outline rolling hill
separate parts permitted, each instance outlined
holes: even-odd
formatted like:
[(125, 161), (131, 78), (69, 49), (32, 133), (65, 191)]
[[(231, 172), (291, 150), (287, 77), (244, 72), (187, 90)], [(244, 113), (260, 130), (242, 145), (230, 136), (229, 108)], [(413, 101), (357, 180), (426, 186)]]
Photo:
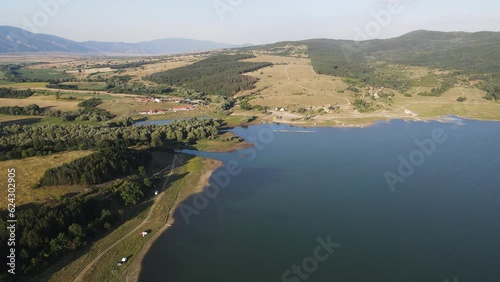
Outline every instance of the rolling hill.
[(474, 33), (454, 32), (416, 31), (396, 38), (381, 40), (371, 40), (359, 42), (342, 40), (319, 39), (303, 41), (302, 43), (307, 45), (309, 53), (316, 71), (320, 73), (345, 75), (351, 72), (370, 71), (370, 61), (383, 61), (391, 63), (463, 71), (469, 73), (494, 73), (500, 71), (500, 51), (497, 47), (500, 43), (500, 32), (480, 32)]

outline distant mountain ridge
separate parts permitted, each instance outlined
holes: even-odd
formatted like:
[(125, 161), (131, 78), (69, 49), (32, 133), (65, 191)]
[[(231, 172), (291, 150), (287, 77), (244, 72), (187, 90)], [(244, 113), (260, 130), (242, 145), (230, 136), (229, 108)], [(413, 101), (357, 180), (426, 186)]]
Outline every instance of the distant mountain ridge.
[(271, 44), (254, 46), (250, 45), (242, 46), (206, 41), (177, 38), (164, 39), (135, 43), (111, 42), (98, 42), (94, 41), (78, 42), (51, 35), (41, 34), (34, 34), (19, 28), (4, 26), (0, 26), (0, 53), (41, 53), (60, 52), (90, 54), (156, 55), (200, 52), (221, 49), (228, 49), (246, 47), (241, 51), (264, 50), (270, 50), (290, 44), (295, 45), (307, 45), (307, 52), (317, 73), (346, 76), (356, 73), (371, 71), (366, 67), (373, 59), (392, 63), (448, 69), (461, 70), (477, 73), (500, 73), (500, 36), (500, 32), (444, 32), (420, 30), (408, 33), (398, 37), (387, 39), (377, 39), (362, 41), (327, 39), (314, 39), (299, 41), (290, 41)]
[(51, 35), (43, 34), (35, 34), (19, 28), (7, 26), (0, 26), (0, 53), (34, 53), (41, 52), (96, 53), (135, 54), (153, 55), (168, 54), (190, 53), (231, 48), (243, 47), (249, 45), (236, 45), (207, 41), (189, 39), (177, 38), (162, 39), (136, 43), (112, 42), (100, 42), (94, 41), (78, 42)]

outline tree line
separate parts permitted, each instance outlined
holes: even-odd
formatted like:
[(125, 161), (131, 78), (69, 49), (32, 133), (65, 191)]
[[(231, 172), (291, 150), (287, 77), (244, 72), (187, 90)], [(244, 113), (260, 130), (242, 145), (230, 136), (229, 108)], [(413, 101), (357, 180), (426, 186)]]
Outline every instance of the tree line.
[(100, 184), (123, 176), (135, 173), (138, 168), (151, 159), (151, 155), (146, 151), (138, 151), (130, 149), (116, 141), (114, 144), (110, 142), (100, 146), (96, 152), (89, 156), (75, 160), (71, 162), (58, 167), (47, 170), (39, 182), (38, 187), (48, 186), (71, 185), (81, 184), (88, 185)]
[(479, 88), (484, 91), (486, 91), (486, 94), (484, 98), (488, 100), (500, 100), (500, 79), (498, 78), (492, 78), (485, 81), (479, 85)]
[(94, 122), (107, 121), (112, 119), (116, 116), (104, 109), (97, 108), (95, 107), (103, 102), (97, 98), (92, 98), (92, 99), (84, 101), (78, 104), (79, 109), (73, 111), (51, 110), (44, 108), (42, 108), (35, 104), (32, 104), (24, 107), (18, 106), (10, 106), (0, 107), (0, 114), (13, 115), (21, 115), (42, 116), (55, 117), (59, 118), (63, 121), (72, 121), (76, 120), (81, 121), (87, 121), (89, 120)]
[(0, 109), (0, 114), (9, 115), (22, 115), (39, 116), (43, 115), (45, 113), (45, 109), (40, 107), (39, 106), (35, 104), (30, 104), (32, 105), (24, 106), (25, 107), (17, 106), (1, 106)]
[(0, 88), (0, 98), (9, 98), (24, 99), (32, 96), (34, 93), (31, 89), (25, 90), (17, 90), (10, 88)]
[(102, 142), (120, 140), (125, 146), (144, 146), (157, 147), (170, 146), (185, 142), (195, 142), (196, 140), (216, 137), (221, 124), (215, 120), (209, 119), (190, 119), (179, 121), (169, 125), (133, 126), (125, 126), (130, 123), (125, 121), (118, 123), (113, 122), (106, 125), (99, 126), (79, 124), (59, 125), (53, 124), (31, 125), (21, 125), (0, 126), (0, 160), (17, 159), (34, 156), (42, 156), (57, 152), (94, 149)]

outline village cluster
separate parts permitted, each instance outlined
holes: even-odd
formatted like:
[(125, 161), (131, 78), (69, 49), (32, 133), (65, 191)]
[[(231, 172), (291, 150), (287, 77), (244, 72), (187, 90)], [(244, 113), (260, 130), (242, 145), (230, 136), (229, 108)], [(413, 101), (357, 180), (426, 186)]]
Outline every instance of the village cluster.
[(170, 97), (154, 98), (150, 98), (143, 97), (136, 99), (140, 102), (145, 103), (176, 103), (180, 105), (167, 109), (151, 109), (147, 111), (139, 111), (138, 114), (143, 115), (151, 115), (164, 114), (168, 112), (181, 112), (190, 111), (194, 109), (199, 105), (205, 105), (205, 102), (202, 100), (193, 100), (185, 98)]
[(368, 93), (372, 96), (375, 98), (373, 99), (379, 99), (380, 97), (379, 93), (380, 95), (383, 92), (384, 88), (384, 87), (379, 88), (375, 87), (369, 87), (369, 89)]

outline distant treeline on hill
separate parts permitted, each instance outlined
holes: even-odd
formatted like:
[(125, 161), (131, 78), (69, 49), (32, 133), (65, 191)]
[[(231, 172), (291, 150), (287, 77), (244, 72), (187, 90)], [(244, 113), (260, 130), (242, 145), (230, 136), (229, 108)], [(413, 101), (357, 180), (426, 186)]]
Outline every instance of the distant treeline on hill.
[(146, 78), (157, 83), (183, 87), (192, 89), (196, 91), (211, 95), (231, 96), (242, 90), (253, 89), (258, 78), (242, 75), (246, 73), (255, 71), (261, 68), (273, 65), (267, 62), (257, 63), (240, 61), (246, 59), (253, 58), (256, 56), (243, 54), (236, 55), (217, 55), (187, 66), (153, 74)]
[(144, 61), (132, 62), (120, 64), (97, 64), (93, 66), (96, 68), (104, 68), (119, 69), (117, 70), (131, 68), (141, 67), (145, 65), (158, 63), (160, 61), (156, 60), (153, 60), (155, 61)]
[(500, 58), (500, 52), (497, 47), (500, 43), (500, 33), (494, 32), (480, 32), (474, 33), (452, 32), (416, 31), (396, 38), (381, 40), (354, 41), (346, 40), (316, 39), (300, 42), (307, 45), (309, 54), (316, 70), (327, 74), (353, 71), (357, 72), (364, 69), (363, 64), (367, 65), (371, 61), (383, 61), (398, 64), (417, 66), (460, 71), (471, 74), (498, 73), (500, 69), (498, 62)]
[[(497, 46), (500, 44), (500, 33), (494, 32), (479, 32), (475, 33), (453, 32), (416, 31), (396, 38), (381, 40), (354, 41), (346, 40), (317, 39), (298, 42), (289, 44), (305, 44), (314, 69), (318, 73), (356, 79), (365, 85), (372, 85), (381, 86), (398, 90), (404, 93), (415, 83), (415, 79), (398, 71), (388, 71), (391, 65), (405, 65), (438, 69), (450, 70), (450, 78), (458, 75), (481, 76), (486, 83), (480, 87), (488, 93), (485, 99), (499, 99), (495, 86), (500, 79), (500, 52)], [(455, 85), (454, 81), (445, 78), (440, 82), (440, 86), (427, 93), (420, 93), (425, 96), (438, 96)]]
[(15, 90), (11, 88), (0, 88), (0, 98), (9, 98), (24, 99), (32, 96), (34, 93), (33, 91), (29, 89), (27, 90)]

